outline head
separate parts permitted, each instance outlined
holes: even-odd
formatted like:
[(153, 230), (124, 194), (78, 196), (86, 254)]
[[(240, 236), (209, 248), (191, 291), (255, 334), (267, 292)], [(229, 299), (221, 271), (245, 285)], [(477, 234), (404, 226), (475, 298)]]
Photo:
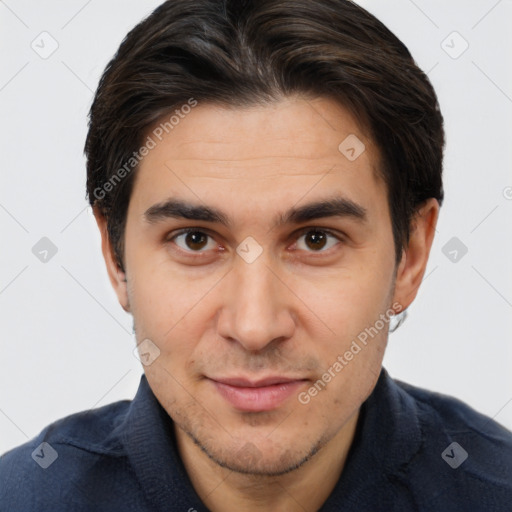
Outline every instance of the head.
[[(405, 46), (380, 22), (356, 4), (343, 0), (199, 0), (166, 2), (128, 34), (101, 79), (90, 113), (90, 125), (86, 145), (88, 195), (102, 234), (103, 250), (111, 282), (124, 309), (133, 315), (137, 342), (152, 348), (151, 363), (144, 367), (150, 386), (181, 432), (189, 436), (214, 461), (237, 471), (270, 474), (285, 473), (301, 465), (340, 433), (375, 386), (387, 341), (390, 316), (406, 309), (415, 297), (424, 272), (443, 195), (441, 175), (444, 140), (443, 123), (435, 93), (426, 75), (417, 67)], [(237, 386), (277, 383), (267, 394), (238, 393)]]

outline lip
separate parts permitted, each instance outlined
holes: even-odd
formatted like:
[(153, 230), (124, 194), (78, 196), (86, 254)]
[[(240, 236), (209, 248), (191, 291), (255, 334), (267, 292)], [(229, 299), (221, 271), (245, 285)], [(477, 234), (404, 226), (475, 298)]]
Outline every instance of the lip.
[(236, 409), (243, 412), (259, 412), (270, 411), (276, 409), (281, 405), (303, 385), (306, 379), (297, 379), (277, 376), (274, 376), (254, 381), (240, 377), (229, 378), (209, 379), (222, 397)]

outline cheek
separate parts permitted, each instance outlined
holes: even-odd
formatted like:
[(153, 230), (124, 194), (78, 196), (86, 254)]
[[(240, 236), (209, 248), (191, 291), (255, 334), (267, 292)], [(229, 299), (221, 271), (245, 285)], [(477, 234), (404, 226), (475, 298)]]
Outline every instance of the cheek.
[(381, 320), (380, 314), (385, 314), (388, 309), (387, 298), (390, 292), (388, 283), (377, 288), (375, 282), (369, 282), (366, 287), (361, 280), (347, 280), (338, 286), (326, 290), (322, 300), (315, 304), (311, 304), (311, 309), (322, 307), (320, 317), (329, 328), (330, 334), (326, 336), (315, 336), (314, 331), (307, 336), (314, 341), (314, 348), (321, 363), (322, 372), (298, 398), (300, 405), (308, 408), (308, 416), (327, 421), (329, 429), (333, 431), (342, 426), (348, 415), (353, 413), (368, 396), (375, 385), (380, 372), (386, 344), (389, 323)]
[(384, 270), (381, 262), (369, 261), (349, 270), (344, 269), (318, 280), (314, 283), (304, 283), (296, 282), (297, 294), (305, 298), (306, 305), (324, 324), (332, 334), (329, 345), (332, 350), (338, 350), (367, 327), (375, 323), (379, 316), (388, 309), (392, 290), (393, 279), (392, 266)]
[[(194, 362), (194, 353), (200, 340), (204, 337), (205, 331), (212, 328), (214, 315), (215, 287), (222, 275), (218, 276), (215, 272), (200, 279), (190, 277), (188, 273), (176, 271), (165, 261), (149, 263), (143, 258), (139, 258), (146, 263), (131, 267), (132, 271), (129, 276), (129, 290), (131, 309), (134, 317), (137, 342), (149, 339), (157, 346), (160, 352), (157, 363), (144, 368), (146, 373), (155, 377), (158, 371), (164, 372), (164, 368), (178, 379), (183, 378)], [(165, 374), (160, 377), (165, 379)]]
[(329, 329), (330, 335), (320, 337), (311, 331), (308, 337), (315, 340), (315, 349), (322, 363), (323, 374), (319, 375), (316, 384), (306, 390), (301, 403), (308, 402), (309, 412), (318, 417), (331, 417), (333, 409), (344, 414), (354, 410), (365, 400), (373, 388), (379, 374), (386, 344), (389, 323), (381, 320), (381, 314), (387, 314), (392, 287), (392, 268), (385, 272), (374, 262), (369, 262), (355, 271), (339, 273), (336, 277), (325, 281), (323, 286), (318, 288), (317, 292), (308, 296), (308, 306), (315, 311)]
[(127, 243), (127, 263), (130, 304), (139, 331), (144, 331), (148, 337), (150, 333), (159, 338), (165, 337), (173, 330), (201, 303), (207, 292), (213, 288), (218, 277), (212, 274), (206, 277), (198, 278), (187, 269), (181, 269), (176, 265), (172, 265), (168, 254), (163, 250), (156, 251), (141, 247), (133, 247), (131, 253)]

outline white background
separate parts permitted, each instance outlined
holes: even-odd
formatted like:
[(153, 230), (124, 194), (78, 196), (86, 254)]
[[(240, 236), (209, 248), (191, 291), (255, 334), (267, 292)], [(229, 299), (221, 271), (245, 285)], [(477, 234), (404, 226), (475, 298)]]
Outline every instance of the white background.
[[(9, 0), (0, 3), (0, 131), (1, 151), (0, 224), (1, 228), (0, 277), (1, 343), (0, 372), (0, 454), (34, 436), (47, 424), (65, 415), (134, 396), (143, 369), (132, 353), (135, 345), (130, 318), (119, 306), (109, 284), (100, 253), (99, 236), (85, 200), (85, 163), (82, 152), (86, 133), (86, 117), (99, 77), (127, 31), (158, 5), (160, 1), (109, 0), (37, 1)], [(508, 0), (451, 1), (369, 0), (360, 3), (382, 20), (407, 45), (436, 88), (446, 122), (447, 142), (444, 177), (446, 195), (426, 277), (405, 324), (391, 337), (384, 364), (393, 377), (458, 397), (512, 430), (512, 238), (511, 234), (512, 206), (512, 134), (512, 30), (512, 2)], [(33, 40), (41, 46), (39, 34), (46, 30), (60, 47), (47, 59), (43, 59), (30, 47)], [(35, 257), (31, 248), (43, 237), (48, 237), (59, 250), (46, 264)], [(441, 250), (454, 235), (468, 247), (468, 253), (453, 264)], [(463, 49), (466, 40), (470, 47), (455, 60), (442, 47), (455, 54)], [(51, 40), (46, 38), (45, 49), (50, 49)]]

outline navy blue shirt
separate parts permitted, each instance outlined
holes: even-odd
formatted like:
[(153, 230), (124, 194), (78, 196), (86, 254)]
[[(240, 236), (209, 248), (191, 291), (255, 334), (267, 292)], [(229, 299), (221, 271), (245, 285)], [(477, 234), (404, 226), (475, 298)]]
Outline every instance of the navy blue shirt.
[[(454, 398), (420, 389), (392, 379), (383, 368), (377, 384), (369, 399), (363, 403), (355, 437), (339, 482), (320, 510), (324, 512), (419, 511), (452, 512), (512, 512), (512, 433)], [(66, 417), (45, 428), (37, 438), (4, 454), (0, 459), (0, 512), (62, 511), (157, 512), (207, 510), (193, 489), (177, 451), (171, 420), (154, 396), (143, 375), (135, 400), (117, 402), (104, 407)]]

